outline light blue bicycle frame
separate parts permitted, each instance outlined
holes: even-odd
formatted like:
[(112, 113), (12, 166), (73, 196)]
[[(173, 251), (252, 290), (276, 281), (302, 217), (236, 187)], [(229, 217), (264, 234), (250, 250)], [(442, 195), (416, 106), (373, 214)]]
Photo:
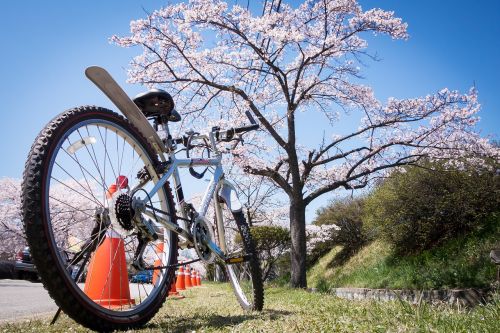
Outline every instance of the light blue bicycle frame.
[[(226, 260), (226, 251), (222, 210), (219, 202), (219, 198), (234, 212), (241, 210), (241, 205), (237, 198), (235, 188), (229, 181), (225, 180), (221, 162), (222, 156), (218, 150), (215, 143), (214, 133), (211, 132), (206, 135), (199, 135), (192, 137), (192, 140), (197, 140), (208, 139), (211, 145), (211, 149), (215, 153), (215, 157), (206, 159), (200, 158), (177, 159), (174, 153), (175, 147), (172, 143), (168, 143), (169, 153), (169, 165), (168, 169), (149, 192), (149, 197), (153, 197), (165, 184), (172, 176), (176, 195), (177, 204), (183, 218), (186, 219), (187, 217), (179, 172), (179, 168), (186, 168), (197, 166), (215, 167), (215, 170), (210, 180), (200, 205), (197, 210), (199, 217), (204, 218), (207, 213), (210, 202), (214, 199), (215, 207), (216, 221), (220, 247), (211, 241), (207, 241), (207, 246), (222, 260)], [(160, 218), (158, 222), (168, 229), (183, 237), (188, 244), (193, 244), (193, 236), (188, 229), (185, 221), (180, 220), (180, 225), (176, 225), (169, 220)], [(152, 218), (153, 214), (144, 212), (148, 216)]]

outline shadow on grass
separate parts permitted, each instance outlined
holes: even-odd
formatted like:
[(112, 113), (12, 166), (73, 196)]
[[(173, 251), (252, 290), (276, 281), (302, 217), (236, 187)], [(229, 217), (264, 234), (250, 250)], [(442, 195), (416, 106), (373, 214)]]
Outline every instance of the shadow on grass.
[(265, 309), (260, 313), (253, 313), (238, 315), (223, 316), (215, 314), (210, 314), (191, 316), (187, 316), (183, 318), (172, 318), (166, 317), (165, 320), (159, 323), (152, 322), (145, 326), (145, 328), (155, 329), (159, 329), (162, 331), (182, 332), (191, 331), (196, 331), (203, 328), (208, 328), (217, 329), (228, 328), (239, 324), (249, 320), (258, 319), (268, 320), (272, 321), (281, 319), (292, 314), (292, 312), (280, 310)]
[(366, 244), (363, 243), (359, 243), (361, 244), (357, 244), (354, 246), (344, 246), (332, 259), (327, 265), (326, 267), (329, 269), (336, 267), (341, 266), (344, 264), (352, 257)]

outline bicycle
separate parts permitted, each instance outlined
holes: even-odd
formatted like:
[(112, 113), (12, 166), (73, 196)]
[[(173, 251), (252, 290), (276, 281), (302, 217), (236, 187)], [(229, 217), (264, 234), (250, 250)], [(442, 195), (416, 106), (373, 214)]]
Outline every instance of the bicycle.
[[(78, 323), (95, 330), (119, 330), (142, 326), (152, 318), (163, 304), (174, 280), (179, 248), (194, 248), (198, 258), (184, 264), (200, 260), (205, 263), (216, 263), (223, 266), (241, 307), (246, 310), (262, 310), (264, 299), (260, 267), (253, 240), (234, 186), (225, 177), (221, 162), (223, 153), (217, 147), (218, 142), (233, 142), (233, 148), (242, 140), (240, 136), (259, 127), (248, 111), (249, 125), (225, 130), (215, 127), (204, 134), (190, 132), (178, 138), (172, 138), (168, 124), (182, 119), (175, 109), (172, 97), (165, 91), (154, 89), (140, 95), (132, 101), (107, 72), (100, 67), (88, 67), (86, 74), (111, 100), (126, 117), (100, 107), (88, 106), (71, 109), (62, 113), (51, 120), (35, 139), (25, 165), (22, 188), (22, 211), (27, 239), (44, 286), (60, 308)], [(92, 277), (92, 270), (88, 267), (107, 239), (118, 240), (113, 253), (109, 250), (110, 266), (98, 282), (103, 285), (100, 297), (89, 297), (84, 286)], [(212, 175), (198, 210), (185, 201), (178, 168), (187, 168), (194, 177), (201, 179), (208, 170)], [(129, 288), (131, 297), (127, 302), (106, 299), (108, 283), (117, 274), (115, 270), (120, 270), (119, 290)], [(129, 283), (128, 279), (133, 273), (150, 269), (157, 278), (151, 285)], [(194, 158), (189, 155), (195, 147), (209, 153), (208, 157)], [(215, 221), (208, 221), (207, 212), (211, 203), (214, 203)], [(230, 230), (238, 230), (241, 240), (230, 234)], [(177, 158), (177, 152), (186, 151), (186, 158)], [(124, 250), (125, 256), (117, 254), (121, 245)], [(174, 187), (176, 204), (170, 186), (171, 181)], [(195, 170), (196, 166), (206, 168), (200, 173)]]

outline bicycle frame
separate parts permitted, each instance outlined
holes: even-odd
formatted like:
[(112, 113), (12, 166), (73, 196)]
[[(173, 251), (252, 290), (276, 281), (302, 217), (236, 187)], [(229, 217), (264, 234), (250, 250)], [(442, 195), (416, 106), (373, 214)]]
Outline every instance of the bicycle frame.
[[(210, 134), (193, 137), (209, 140), (212, 150), (215, 154), (215, 158), (203, 159), (177, 159), (174, 154), (175, 146), (170, 139), (168, 125), (159, 127), (158, 132), (164, 130), (166, 134), (163, 141), (137, 106), (109, 74), (105, 69), (95, 66), (86, 69), (85, 74), (120, 110), (132, 124), (137, 127), (150, 142), (164, 163), (166, 152), (168, 154), (170, 166), (150, 192), (148, 196), (154, 195), (173, 175), (173, 182), (175, 187), (177, 203), (180, 207), (181, 214), (185, 219), (184, 200), (178, 168), (194, 166), (215, 166), (215, 171), (203, 198), (198, 214), (204, 218), (212, 199), (218, 202), (218, 193), (220, 189), (222, 200), (232, 212), (236, 212), (241, 209), (241, 204), (238, 199), (233, 185), (223, 178), (223, 172), (221, 164), (222, 155), (217, 148), (213, 130)], [(216, 204), (215, 209), (219, 242), (223, 248), (222, 250), (214, 244), (207, 244), (221, 259), (224, 259), (225, 245), (221, 205)], [(160, 223), (166, 228), (180, 235), (192, 244), (194, 239), (183, 222), (183, 228), (169, 221), (165, 220)], [(255, 124), (252, 118), (251, 123)]]
[[(214, 200), (215, 206), (216, 222), (217, 232), (222, 249), (212, 242), (208, 242), (209, 248), (222, 260), (226, 261), (226, 254), (223, 218), (221, 207), (218, 203), (219, 197), (218, 193), (220, 190), (222, 201), (232, 210), (241, 210), (241, 204), (237, 201), (231, 199), (231, 192), (236, 193), (233, 185), (228, 181), (224, 179), (224, 174), (221, 162), (222, 156), (215, 144), (215, 139), (212, 132), (207, 135), (198, 135), (193, 139), (209, 139), (211, 143), (211, 148), (215, 153), (215, 158), (195, 158), (179, 159), (174, 155), (175, 146), (170, 143), (167, 145), (170, 152), (168, 155), (169, 167), (152, 189), (148, 192), (149, 197), (154, 196), (165, 184), (172, 177), (176, 195), (176, 201), (183, 218), (187, 218), (185, 207), (184, 196), (179, 172), (179, 168), (187, 168), (195, 166), (202, 166), (215, 167), (215, 170), (210, 180), (200, 204), (197, 210), (198, 215), (203, 219), (206, 215), (211, 201)], [(181, 236), (191, 245), (194, 243), (193, 236), (187, 227), (185, 221), (180, 221), (182, 226), (177, 225), (166, 219), (158, 219), (162, 226), (173, 232)], [(145, 212), (147, 216), (152, 217), (152, 214)], [(167, 134), (169, 128), (165, 127)]]

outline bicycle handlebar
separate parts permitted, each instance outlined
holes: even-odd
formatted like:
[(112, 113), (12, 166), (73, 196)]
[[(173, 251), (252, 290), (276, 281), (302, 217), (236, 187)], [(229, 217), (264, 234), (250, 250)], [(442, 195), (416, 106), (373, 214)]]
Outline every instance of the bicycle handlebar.
[(219, 130), (215, 131), (215, 136), (218, 141), (231, 141), (236, 133), (237, 134), (238, 134), (247, 132), (258, 129), (260, 126), (254, 119), (249, 111), (244, 112), (252, 125), (247, 125), (245, 126), (232, 128), (222, 131)]
[[(216, 140), (226, 142), (233, 140), (235, 134), (239, 134), (255, 130), (259, 128), (260, 126), (254, 119), (249, 111), (246, 111), (245, 113), (251, 124), (240, 127), (236, 127), (225, 130), (216, 129), (212, 131), (215, 135)], [(180, 144), (187, 145), (187, 137), (181, 137), (179, 138), (172, 138), (172, 142), (176, 144)]]

